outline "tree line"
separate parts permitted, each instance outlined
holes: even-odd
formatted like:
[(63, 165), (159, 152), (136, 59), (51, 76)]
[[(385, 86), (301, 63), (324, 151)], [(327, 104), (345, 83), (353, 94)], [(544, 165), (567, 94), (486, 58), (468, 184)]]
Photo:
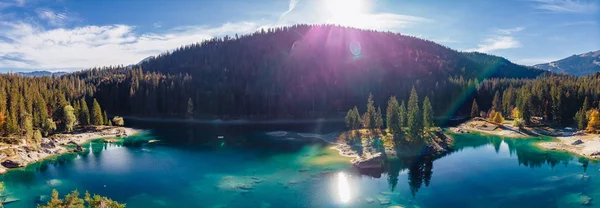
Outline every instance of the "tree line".
[[(429, 98), (425, 97), (422, 102), (421, 106), (418, 94), (413, 86), (407, 105), (402, 100), (400, 105), (395, 96), (391, 96), (388, 101), (385, 120), (387, 130), (394, 135), (394, 139), (398, 142), (426, 142), (423, 134), (431, 131), (431, 128), (435, 127), (434, 120), (433, 109)], [(347, 112), (345, 119), (346, 126), (351, 130), (363, 128), (370, 129), (382, 129), (384, 120), (380, 106), (375, 111), (375, 107), (372, 94), (367, 98), (366, 112), (360, 115), (357, 106)]]
[[(11, 74), (2, 74), (0, 77), (0, 133), (3, 142), (8, 143), (17, 144), (22, 139), (39, 143), (43, 137), (55, 133), (69, 132), (73, 131), (76, 125), (112, 125), (112, 121), (108, 119), (107, 112), (103, 110), (97, 100), (89, 96), (88, 92), (93, 92), (94, 86), (78, 78), (65, 76), (59, 77), (23, 77)], [(86, 100), (92, 101), (91, 106)]]

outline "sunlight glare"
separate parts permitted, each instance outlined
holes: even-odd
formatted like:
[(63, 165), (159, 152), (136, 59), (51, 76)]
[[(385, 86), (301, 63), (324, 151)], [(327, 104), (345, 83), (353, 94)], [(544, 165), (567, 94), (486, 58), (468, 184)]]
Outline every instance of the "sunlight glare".
[(348, 179), (345, 173), (341, 172), (339, 172), (338, 175), (338, 190), (339, 198), (342, 203), (348, 203), (350, 200), (350, 189), (348, 181)]
[(366, 0), (325, 0), (324, 5), (328, 12), (330, 17), (328, 21), (330, 23), (349, 26), (353, 24), (360, 23), (364, 21), (362, 17), (364, 16), (363, 13), (366, 12)]

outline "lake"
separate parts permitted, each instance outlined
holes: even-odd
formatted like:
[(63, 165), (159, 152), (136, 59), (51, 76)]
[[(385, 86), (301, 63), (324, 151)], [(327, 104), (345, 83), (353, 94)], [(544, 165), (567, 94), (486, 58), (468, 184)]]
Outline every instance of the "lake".
[[(340, 157), (318, 138), (333, 136), (344, 129), (340, 122), (248, 124), (205, 123), (201, 124), (142, 122), (130, 121), (130, 126), (149, 130), (120, 143), (106, 144), (98, 140), (83, 145), (89, 149), (81, 153), (64, 155), (37, 163), (23, 169), (10, 171), (1, 177), (10, 196), (21, 200), (10, 204), (6, 208), (35, 207), (38, 197), (47, 198), (54, 188), (63, 195), (74, 189), (100, 194), (134, 207), (385, 207), (396, 205), (407, 207), (572, 207), (587, 203), (596, 206), (594, 199), (600, 199), (599, 166), (593, 162), (564, 153), (541, 151), (533, 143), (550, 138), (518, 139), (504, 139), (500, 137), (470, 134), (466, 135), (453, 135), (455, 139), (454, 151), (438, 158), (406, 158), (390, 161), (382, 174), (361, 175), (350, 166), (349, 158)], [(157, 143), (147, 144), (147, 140), (161, 140)]]

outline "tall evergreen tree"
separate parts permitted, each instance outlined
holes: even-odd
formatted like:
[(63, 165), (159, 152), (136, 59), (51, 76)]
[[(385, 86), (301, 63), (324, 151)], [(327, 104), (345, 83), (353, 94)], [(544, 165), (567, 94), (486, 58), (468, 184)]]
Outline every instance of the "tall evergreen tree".
[(496, 90), (492, 103), (492, 109), (497, 112), (502, 112), (502, 101), (500, 95), (501, 94), (497, 91)]
[(374, 128), (376, 123), (375, 118), (376, 110), (374, 106), (373, 96), (374, 95), (370, 94), (367, 101), (366, 111), (364, 115), (363, 116), (363, 124), (364, 128)]
[(422, 105), (423, 111), (422, 109), (423, 115), (423, 125), (425, 130), (427, 131), (431, 128), (434, 127), (434, 122), (433, 109), (429, 98), (426, 96), (423, 102), (423, 107)]
[(104, 124), (102, 112), (101, 108), (99, 104), (96, 99), (94, 99), (91, 113), (91, 124), (94, 125), (102, 125)]
[(80, 101), (80, 106), (78, 114), (78, 118), (80, 125), (89, 125), (90, 123), (90, 113), (87, 102), (86, 102), (84, 98), (83, 97)]
[(396, 133), (401, 133), (400, 118), (400, 108), (397, 100), (395, 96), (391, 96), (388, 102), (386, 113), (386, 120), (387, 128), (393, 133), (398, 134)]
[(103, 111), (103, 117), (102, 115), (103, 125), (109, 125), (109, 121), (111, 120), (108, 119), (107, 112), (105, 111)]
[(407, 118), (408, 116), (407, 123), (408, 131), (413, 138), (415, 138), (419, 137), (419, 136), (422, 131), (422, 115), (420, 111), (418, 95), (415, 88), (413, 87), (409, 98), (407, 112)]
[(407, 121), (406, 123), (407, 117), (407, 111), (406, 106), (404, 100), (403, 100), (399, 108), (399, 125), (402, 127), (406, 127), (407, 125)]
[(375, 126), (373, 126), (377, 129), (381, 129), (383, 126), (383, 119), (381, 109), (379, 106), (378, 108), (375, 115)]
[(479, 117), (480, 115), (480, 113), (478, 105), (475, 99), (473, 99), (473, 101), (471, 111), (471, 118)]

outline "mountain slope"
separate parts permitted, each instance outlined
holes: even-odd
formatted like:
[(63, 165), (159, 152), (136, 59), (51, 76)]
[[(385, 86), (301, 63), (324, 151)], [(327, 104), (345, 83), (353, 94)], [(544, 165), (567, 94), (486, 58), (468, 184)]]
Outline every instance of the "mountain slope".
[(541, 69), (558, 73), (568, 74), (572, 75), (581, 76), (592, 74), (596, 72), (600, 72), (600, 50), (595, 51), (578, 55), (574, 55), (560, 60), (548, 63), (535, 65), (534, 67)]
[[(233, 38), (225, 37), (181, 47), (172, 52), (152, 57), (136, 66), (143, 70), (115, 68), (111, 70), (94, 70), (76, 74), (81, 78), (95, 82), (99, 85), (97, 96), (102, 105), (107, 107), (109, 111), (124, 115), (181, 116), (185, 115), (227, 117), (308, 117), (341, 112), (364, 102), (371, 92), (377, 104), (384, 104), (392, 94), (406, 101), (413, 85), (422, 97), (429, 96), (439, 113), (453, 107), (449, 102), (471, 96), (463, 93), (466, 86), (472, 86), (484, 78), (533, 78), (541, 74), (541, 70), (514, 64), (503, 58), (479, 53), (462, 53), (433, 42), (399, 34), (356, 29), (336, 26), (320, 26), (298, 25), (268, 30)], [(187, 113), (188, 102), (197, 106), (192, 113)]]

